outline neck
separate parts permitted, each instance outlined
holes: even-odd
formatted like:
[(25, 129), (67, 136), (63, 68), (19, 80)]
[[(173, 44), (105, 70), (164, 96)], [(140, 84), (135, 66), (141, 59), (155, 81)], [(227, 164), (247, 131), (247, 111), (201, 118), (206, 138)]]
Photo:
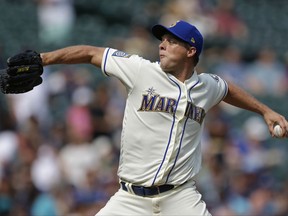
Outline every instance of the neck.
[(169, 73), (174, 76), (180, 81), (184, 83), (186, 79), (187, 81), (192, 76), (194, 72), (194, 68), (190, 68), (189, 70), (176, 71), (170, 72)]

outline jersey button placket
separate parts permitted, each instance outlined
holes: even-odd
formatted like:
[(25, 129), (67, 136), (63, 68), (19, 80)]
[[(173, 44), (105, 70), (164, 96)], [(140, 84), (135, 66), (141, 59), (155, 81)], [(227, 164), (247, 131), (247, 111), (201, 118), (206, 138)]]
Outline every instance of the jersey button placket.
[(175, 135), (179, 133), (179, 131), (182, 131), (183, 125), (182, 125), (185, 115), (186, 108), (187, 104), (187, 90), (186, 85), (182, 83), (178, 83), (179, 87), (180, 87), (181, 95), (180, 100), (179, 98), (177, 109), (175, 115), (176, 118), (175, 121), (174, 133), (175, 133), (173, 144), (174, 142), (174, 146), (175, 144), (179, 143), (179, 136)]
[(187, 104), (187, 102), (188, 98), (186, 85), (185, 85), (182, 83), (179, 84), (179, 85), (181, 89), (181, 97), (178, 103), (176, 114), (176, 117), (178, 121), (181, 121), (184, 117)]

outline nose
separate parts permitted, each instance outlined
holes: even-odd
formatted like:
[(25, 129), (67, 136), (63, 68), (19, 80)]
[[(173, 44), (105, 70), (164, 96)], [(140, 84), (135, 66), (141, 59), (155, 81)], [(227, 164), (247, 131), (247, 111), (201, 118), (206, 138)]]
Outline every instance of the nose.
[(165, 41), (166, 40), (162, 40), (160, 44), (159, 45), (159, 49), (161, 50), (165, 50), (166, 45), (164, 44), (166, 44)]

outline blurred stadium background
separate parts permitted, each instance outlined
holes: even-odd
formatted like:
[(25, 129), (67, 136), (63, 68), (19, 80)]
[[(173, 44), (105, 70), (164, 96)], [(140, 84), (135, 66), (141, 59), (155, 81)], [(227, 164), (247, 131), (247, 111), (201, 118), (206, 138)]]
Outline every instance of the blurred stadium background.
[[(48, 51), (70, 45), (83, 44), (114, 47), (127, 52), (138, 54), (153, 61), (157, 60), (157, 46), (159, 42), (150, 35), (150, 28), (157, 22), (169, 25), (180, 19), (184, 19), (196, 25), (202, 32), (205, 37), (205, 46), (203, 55), (197, 68), (198, 73), (205, 72), (214, 73), (237, 83), (259, 99), (288, 118), (288, 45), (286, 41), (288, 33), (288, 3), (284, 0), (241, 0), (92, 0), (0, 0), (0, 68), (5, 68), (8, 57), (26, 49), (34, 49), (40, 52)], [(100, 70), (88, 65), (58, 66), (45, 67), (44, 83), (29, 93), (18, 95), (0, 95), (0, 215), (23, 216), (93, 215), (105, 204), (107, 200), (119, 187), (116, 175), (118, 160), (122, 116), (125, 103), (125, 91), (118, 81), (104, 78)], [(208, 114), (203, 139), (203, 168), (196, 179), (199, 190), (213, 215), (245, 216), (250, 215), (288, 216), (288, 177), (287, 166), (288, 140), (271, 138), (263, 120), (257, 115), (221, 103)]]

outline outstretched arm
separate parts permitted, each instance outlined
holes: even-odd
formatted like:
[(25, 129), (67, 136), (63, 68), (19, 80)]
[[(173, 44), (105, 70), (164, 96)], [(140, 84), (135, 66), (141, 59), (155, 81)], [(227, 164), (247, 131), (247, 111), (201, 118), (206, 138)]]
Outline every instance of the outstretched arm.
[(76, 46), (72, 46), (57, 50), (40, 54), (34, 51), (29, 50), (24, 52), (19, 53), (7, 59), (8, 68), (0, 71), (0, 91), (5, 94), (15, 94), (24, 93), (32, 90), (36, 86), (40, 85), (42, 82), (41, 76), (43, 72), (43, 66), (57, 64), (78, 64), (82, 63), (91, 64), (97, 67), (101, 67), (102, 60), (105, 48), (83, 45)]
[(83, 63), (92, 64), (98, 67), (101, 67), (101, 64), (105, 48), (83, 45), (78, 45), (76, 46), (72, 46), (45, 53), (41, 53), (42, 62), (43, 66), (55, 64), (78, 64)]
[(285, 117), (274, 111), (266, 105), (262, 103), (255, 98), (251, 95), (236, 85), (230, 82), (228, 82), (229, 89), (227, 95), (224, 99), (225, 102), (234, 106), (254, 112), (259, 114), (262, 115), (265, 121), (269, 128), (270, 133), (273, 137), (274, 136), (273, 129), (275, 124), (279, 124), (286, 132), (283, 136), (284, 137), (288, 137), (288, 123)]

